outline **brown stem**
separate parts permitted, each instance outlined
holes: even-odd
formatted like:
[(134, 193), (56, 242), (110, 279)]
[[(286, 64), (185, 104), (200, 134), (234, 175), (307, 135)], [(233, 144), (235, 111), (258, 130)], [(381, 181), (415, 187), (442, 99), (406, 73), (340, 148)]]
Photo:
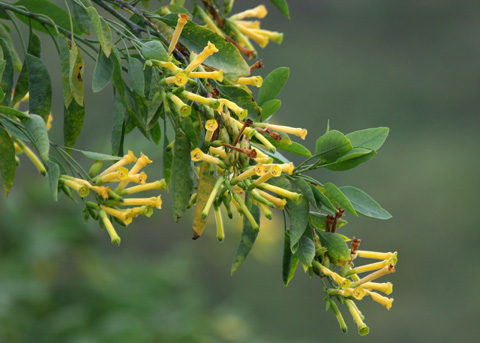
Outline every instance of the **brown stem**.
[(336, 231), (337, 223), (338, 225), (338, 220), (342, 217), (345, 210), (340, 207), (337, 207), (338, 211), (335, 214), (335, 216), (332, 228), (332, 232), (334, 232)]
[(242, 135), (246, 127), (251, 127), (249, 126), (253, 125), (253, 120), (249, 119), (246, 119), (241, 130), (239, 132), (237, 136), (234, 141), (234, 145), (235, 145), (239, 142), (240, 138)]
[(220, 28), (223, 28), (225, 23), (224, 22), (217, 10), (214, 6), (210, 0), (202, 0), (202, 2), (206, 8), (215, 20)]
[(253, 50), (248, 49), (242, 46), (237, 42), (231, 38), (227, 36), (225, 36), (225, 39), (229, 42), (233, 44), (239, 51), (249, 59), (253, 58), (255, 55), (255, 51)]
[(251, 71), (255, 69), (259, 69), (264, 67), (263, 61), (261, 59), (257, 61), (252, 65), (250, 67), (250, 71)]
[(221, 143), (223, 144), (221, 145), (237, 151), (246, 155), (250, 158), (255, 158), (257, 157), (257, 153), (256, 150), (253, 150), (236, 147), (236, 146), (225, 143)]

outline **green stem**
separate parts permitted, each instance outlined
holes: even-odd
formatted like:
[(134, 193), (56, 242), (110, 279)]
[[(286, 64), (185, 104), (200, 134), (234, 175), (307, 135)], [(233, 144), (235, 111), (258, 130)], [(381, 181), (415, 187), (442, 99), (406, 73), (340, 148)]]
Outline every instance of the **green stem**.
[(27, 50), (25, 42), (22, 34), (16, 22), (9, 13), (5, 11), (6, 14), (12, 22), (20, 39), (23, 50), (26, 56), (27, 53)]
[(208, 199), (202, 212), (202, 219), (205, 219), (208, 215), (210, 209), (216, 197), (218, 191), (221, 185), (223, 184), (224, 180), (223, 176), (220, 176), (216, 182), (210, 194)]

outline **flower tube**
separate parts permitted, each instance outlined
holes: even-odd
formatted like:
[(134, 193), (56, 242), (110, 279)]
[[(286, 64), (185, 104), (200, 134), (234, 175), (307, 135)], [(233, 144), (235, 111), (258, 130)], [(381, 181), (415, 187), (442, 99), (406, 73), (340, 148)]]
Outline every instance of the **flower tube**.
[(360, 274), (358, 273), (363, 273), (368, 271), (377, 270), (389, 265), (392, 264), (389, 260), (385, 260), (385, 261), (378, 262), (365, 265), (353, 268), (350, 272), (351, 273)]
[(105, 211), (100, 209), (99, 214), (99, 215), (109, 235), (110, 235), (112, 244), (117, 246), (120, 245), (121, 240), (117, 233), (116, 232)]
[(221, 168), (225, 169), (225, 164), (218, 158), (204, 153), (201, 149), (197, 148), (191, 152), (191, 157), (192, 161), (197, 162), (202, 161), (220, 166)]
[(194, 101), (212, 108), (217, 110), (220, 106), (220, 101), (216, 99), (203, 97), (197, 94), (186, 91), (183, 91), (180, 95), (181, 97), (191, 101)]
[(376, 271), (353, 283), (352, 287), (355, 287), (374, 280), (382, 276), (395, 272), (395, 270), (394, 266), (390, 264), (386, 266), (381, 269)]
[(171, 55), (177, 43), (183, 29), (183, 28), (190, 18), (186, 15), (181, 13), (179, 14), (178, 15), (178, 21), (169, 46), (168, 55)]
[(275, 205), (279, 210), (283, 210), (287, 202), (285, 199), (282, 199), (275, 197), (268, 193), (263, 191), (260, 189), (256, 189), (256, 190), (261, 196)]
[(300, 202), (303, 197), (303, 194), (290, 191), (284, 189), (270, 184), (264, 183), (258, 187), (275, 193), (281, 196), (289, 199), (296, 202), (296, 203)]
[(132, 151), (129, 150), (127, 154), (123, 156), (121, 160), (118, 161), (111, 166), (104, 170), (99, 176), (103, 176), (107, 174), (111, 173), (124, 166), (125, 165), (129, 164), (136, 161), (137, 159), (134, 155)]
[(239, 20), (241, 19), (254, 17), (262, 19), (266, 16), (268, 12), (265, 6), (264, 5), (260, 5), (256, 7), (255, 8), (243, 11), (232, 16), (231, 17), (232, 20)]
[(177, 106), (179, 110), (181, 115), (185, 117), (190, 115), (191, 111), (191, 107), (183, 102), (180, 98), (172, 93), (167, 93), (167, 97)]
[(268, 128), (273, 130), (295, 135), (303, 139), (305, 139), (306, 136), (308, 132), (306, 129), (300, 128), (295, 128), (287, 126), (262, 123), (255, 123), (255, 126), (264, 128)]
[(211, 120), (206, 121), (205, 126), (206, 132), (207, 130), (205, 137), (205, 142), (208, 143), (212, 140), (210, 139), (212, 138), (214, 133), (217, 129), (218, 128), (218, 124), (216, 120), (215, 119), (211, 119)]
[(263, 175), (255, 181), (254, 186), (257, 187), (261, 184), (273, 177), (277, 177), (281, 176), (282, 172), (280, 167), (277, 166), (273, 166), (269, 168), (268, 172)]
[(156, 208), (161, 209), (162, 202), (161, 197), (160, 195), (156, 197), (144, 198), (129, 198), (123, 199), (123, 200), (120, 204), (120, 205), (125, 206), (129, 206), (134, 205), (132, 206), (141, 205), (149, 205)]
[(345, 304), (349, 310), (353, 318), (357, 325), (359, 334), (363, 336), (368, 334), (369, 333), (369, 329), (368, 327), (363, 321), (358, 310), (357, 310), (356, 306), (353, 305), (353, 301), (348, 299), (345, 302)]
[(369, 291), (370, 290), (365, 290), (366, 294), (370, 295), (372, 299), (378, 303), (379, 303), (387, 308), (388, 311), (392, 306), (392, 304), (394, 300), (393, 298), (389, 298), (381, 295), (375, 292)]
[(218, 52), (218, 50), (213, 43), (209, 42), (208, 43), (207, 45), (204, 49), (197, 57), (195, 57), (193, 61), (185, 68), (185, 72), (189, 73), (191, 72), (202, 63), (207, 58), (213, 54), (213, 53)]
[(222, 70), (217, 70), (219, 71), (207, 72), (191, 72), (187, 75), (191, 78), (206, 78), (214, 80), (221, 82), (223, 81), (224, 73), (224, 71)]
[(132, 213), (128, 210), (120, 210), (109, 207), (108, 206), (100, 205), (100, 208), (106, 212), (106, 213), (119, 219), (125, 223), (127, 225), (129, 225), (132, 221), (132, 217), (133, 219)]
[(240, 77), (235, 83), (238, 85), (249, 85), (257, 87), (261, 87), (261, 86), (263, 82), (263, 78), (260, 76), (253, 76), (251, 77)]
[(139, 185), (124, 189), (120, 192), (120, 195), (127, 195), (140, 192), (151, 190), (158, 190), (162, 189), (165, 190), (168, 188), (164, 179), (161, 180), (159, 180), (147, 184)]
[(390, 295), (393, 291), (393, 285), (391, 282), (383, 283), (370, 282), (366, 282), (361, 285), (362, 288), (370, 290), (377, 290), (382, 292), (388, 295), (389, 293)]

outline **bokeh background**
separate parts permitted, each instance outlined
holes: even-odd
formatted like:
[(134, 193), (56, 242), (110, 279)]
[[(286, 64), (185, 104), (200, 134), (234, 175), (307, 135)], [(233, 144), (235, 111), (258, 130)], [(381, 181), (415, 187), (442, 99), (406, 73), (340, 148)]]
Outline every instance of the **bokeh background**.
[[(264, 76), (277, 67), (289, 66), (292, 76), (281, 94), (282, 107), (276, 115), (276, 122), (309, 128), (305, 145), (311, 148), (330, 120), (330, 127), (346, 133), (370, 127), (389, 126), (390, 137), (374, 159), (349, 172), (317, 171), (318, 179), (361, 188), (378, 200), (394, 217), (389, 221), (347, 217), (349, 225), (342, 229), (344, 234), (361, 238), (363, 249), (400, 252), (397, 272), (388, 278), (394, 283), (394, 305), (390, 311), (365, 298), (359, 305), (371, 330), (367, 337), (360, 337), (348, 313), (343, 311), (350, 333), (342, 334), (332, 313), (325, 312), (321, 282), (298, 270), (288, 288), (281, 282), (282, 220), (263, 225), (253, 252), (233, 278), (229, 273), (241, 230), (238, 217), (228, 225), (224, 244), (217, 244), (213, 224), (198, 241), (191, 241), (191, 212), (176, 225), (167, 199), (162, 210), (147, 220), (140, 219), (127, 228), (118, 228), (123, 241), (119, 249), (110, 245), (108, 236), (93, 223), (84, 224), (80, 207), (63, 196), (54, 204), (48, 190), (48, 180), (38, 177), (27, 159), (22, 159), (15, 184), (7, 199), (0, 193), (0, 342), (321, 342), (364, 341), (375, 342), (429, 342), (474, 341), (480, 316), (480, 259), (477, 252), (480, 239), (478, 201), (480, 98), (480, 40), (479, 2), (436, 0), (414, 1), (290, 0), (291, 20), (287, 20), (272, 5), (262, 27), (285, 32), (283, 45), (270, 44), (261, 54), (266, 67), (258, 72)], [(77, 148), (109, 152), (109, 129), (112, 120), (111, 89), (88, 95), (87, 120)], [(56, 90), (54, 98), (52, 140), (62, 142), (62, 103), (57, 55), (48, 37), (44, 36), (43, 52)], [(151, 146), (138, 133), (127, 136), (126, 145), (132, 150), (145, 152), (156, 162), (147, 171), (152, 179), (160, 177), (161, 147)], [(258, 1), (236, 0), (236, 10), (257, 6)], [(86, 83), (91, 82), (92, 62), (87, 64)]]

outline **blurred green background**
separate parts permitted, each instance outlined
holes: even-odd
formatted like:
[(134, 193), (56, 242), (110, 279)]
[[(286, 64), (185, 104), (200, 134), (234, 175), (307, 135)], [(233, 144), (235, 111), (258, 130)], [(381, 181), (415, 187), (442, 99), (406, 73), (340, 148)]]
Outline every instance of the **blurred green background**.
[[(282, 105), (275, 122), (309, 128), (305, 145), (312, 149), (330, 119), (330, 127), (346, 133), (370, 127), (387, 126), (391, 128), (389, 139), (374, 159), (349, 172), (317, 171), (318, 180), (359, 187), (371, 195), (394, 216), (389, 221), (347, 217), (349, 223), (341, 232), (362, 239), (363, 249), (400, 252), (397, 272), (387, 278), (394, 283), (394, 303), (390, 312), (368, 299), (358, 303), (371, 330), (367, 337), (360, 337), (348, 313), (343, 311), (349, 330), (348, 335), (342, 334), (332, 313), (325, 312), (320, 279), (307, 277), (300, 268), (287, 288), (281, 280), (282, 238), (283, 223), (279, 220), (262, 227), (252, 254), (232, 278), (229, 273), (240, 233), (239, 219), (228, 224), (225, 243), (217, 244), (212, 224), (202, 239), (191, 241), (191, 213), (175, 225), (166, 194), (163, 210), (147, 220), (139, 219), (127, 228), (118, 228), (123, 243), (118, 249), (110, 245), (108, 235), (93, 223), (83, 224), (80, 207), (62, 196), (57, 204), (50, 198), (47, 180), (37, 176), (28, 160), (23, 159), (8, 199), (0, 194), (0, 342), (316, 342), (320, 341), (429, 342), (474, 341), (480, 312), (480, 299), (476, 286), (480, 280), (480, 260), (476, 251), (480, 242), (477, 177), (479, 168), (480, 80), (479, 2), (436, 0), (416, 1), (290, 0), (291, 21), (284, 19), (277, 9), (268, 4), (269, 14), (262, 22), (263, 28), (285, 32), (283, 45), (270, 44), (259, 53), (266, 67), (258, 72), (264, 76), (277, 67), (288, 66), (291, 70), (290, 79), (280, 96)], [(112, 107), (110, 90), (88, 95), (86, 124), (77, 148), (108, 153)], [(57, 57), (48, 37), (44, 36), (43, 53), (56, 88), (52, 140), (62, 142), (62, 99)], [(152, 180), (160, 177), (161, 147), (149, 146), (138, 133), (131, 133), (125, 144), (137, 153), (142, 149), (156, 162), (146, 170)], [(236, 1), (235, 11), (258, 5), (258, 1)], [(85, 82), (91, 82), (92, 63), (88, 63)]]

